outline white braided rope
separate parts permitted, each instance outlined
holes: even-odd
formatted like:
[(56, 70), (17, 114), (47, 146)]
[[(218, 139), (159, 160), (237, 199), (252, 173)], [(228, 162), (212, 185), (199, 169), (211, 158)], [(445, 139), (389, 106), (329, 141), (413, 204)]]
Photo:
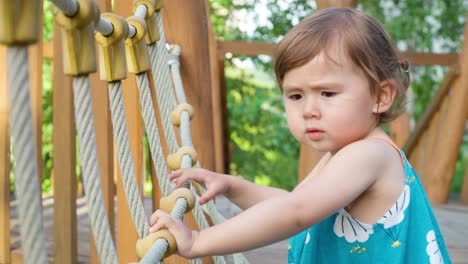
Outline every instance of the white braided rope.
[(139, 190), (137, 186), (133, 160), (131, 155), (128, 137), (128, 133), (126, 123), (126, 117), (124, 107), (122, 92), (122, 85), (120, 81), (115, 82), (109, 82), (108, 87), (112, 120), (114, 138), (118, 153), (118, 157), (121, 171), (122, 180), (127, 200), (131, 213), (132, 218), (138, 232), (139, 238), (143, 238), (147, 236), (149, 232), (149, 228), (148, 221), (145, 214), (144, 209)]
[[(152, 67), (153, 77), (155, 82), (157, 98), (164, 132), (170, 153), (174, 153), (177, 151), (178, 147), (177, 141), (175, 136), (170, 115), (170, 111), (175, 108), (175, 99), (171, 90), (172, 90), (169, 68), (167, 64), (167, 56), (166, 41), (162, 21), (162, 17), (160, 11), (155, 13), (160, 35), (160, 40), (156, 43), (149, 46), (149, 50), (152, 63)], [(209, 226), (202, 211), (198, 205), (193, 208), (192, 212), (199, 228), (203, 229)], [(191, 260), (191, 263), (201, 263), (200, 258), (195, 260)], [(213, 257), (215, 263), (225, 263), (223, 262), (218, 262), (219, 257)]]
[(93, 116), (90, 94), (90, 85), (88, 76), (79, 76), (73, 78), (74, 101), (76, 125), (82, 171), (82, 175), (86, 194), (86, 199), (89, 210), (90, 222), (96, 244), (97, 250), (100, 256), (101, 263), (118, 263), (116, 252), (112, 239), (107, 220), (106, 211), (103, 204), (103, 198), (100, 182), (101, 178), (98, 164)]
[(9, 110), (13, 152), (16, 166), (15, 169), (15, 180), (16, 194), (18, 202), (18, 210), (25, 263), (47, 263), (47, 256), (45, 248), (45, 239), (42, 220), (42, 213), (40, 201), (41, 194), (38, 179), (36, 157), (37, 153), (34, 141), (33, 123), (29, 90), (28, 53), (27, 46), (10, 46), (7, 51), (8, 71), (9, 97), (10, 112)]
[(170, 183), (166, 175), (168, 170), (166, 165), (163, 151), (158, 128), (156, 122), (153, 102), (151, 96), (149, 82), (146, 73), (136, 75), (138, 89), (141, 108), (144, 122), (152, 159), (156, 172), (160, 188), (162, 191), (163, 196), (167, 196), (173, 191), (174, 187)]
[[(171, 51), (168, 62), (170, 69), (176, 95), (179, 102), (181, 104), (187, 103), (182, 80), (180, 72), (180, 54), (181, 50), (178, 45), (174, 45)], [(192, 146), (190, 127), (190, 119), (189, 115), (187, 111), (183, 111), (181, 114), (181, 120), (179, 128), (182, 144), (184, 146)], [(225, 217), (220, 214), (212, 200), (211, 200), (201, 207), (211, 218), (215, 224), (219, 224), (225, 221)], [(236, 264), (237, 263), (248, 263), (247, 259), (241, 254), (232, 254)], [(201, 194), (207, 191), (201, 186), (199, 186)], [(200, 167), (199, 161), (194, 167)]]

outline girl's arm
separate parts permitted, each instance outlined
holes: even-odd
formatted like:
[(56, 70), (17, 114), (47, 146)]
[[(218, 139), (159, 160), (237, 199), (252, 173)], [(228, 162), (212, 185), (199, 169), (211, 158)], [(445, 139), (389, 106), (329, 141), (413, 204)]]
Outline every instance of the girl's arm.
[(187, 180), (193, 180), (201, 184), (206, 188), (206, 192), (200, 197), (200, 204), (203, 204), (212, 199), (217, 195), (222, 194), (243, 210), (244, 210), (266, 199), (287, 193), (287, 191), (276, 188), (257, 185), (242, 178), (226, 174), (220, 174), (203, 169), (197, 168), (199, 169), (186, 169), (178, 170), (169, 175), (169, 179), (175, 183), (177, 188), (181, 187)]
[(292, 192), (267, 199), (257, 204), (235, 217), (221, 224), (206, 229), (199, 232), (191, 231), (181, 222), (175, 220), (160, 210), (151, 217), (152, 231), (165, 227), (174, 235), (177, 241), (179, 254), (185, 257), (191, 258), (208, 255), (221, 255), (248, 250), (263, 246), (286, 238), (317, 223), (328, 216), (349, 204), (374, 183), (380, 173), (385, 167), (387, 157), (376, 142), (370, 141), (361, 141), (349, 145), (339, 151), (315, 177), (311, 177)]

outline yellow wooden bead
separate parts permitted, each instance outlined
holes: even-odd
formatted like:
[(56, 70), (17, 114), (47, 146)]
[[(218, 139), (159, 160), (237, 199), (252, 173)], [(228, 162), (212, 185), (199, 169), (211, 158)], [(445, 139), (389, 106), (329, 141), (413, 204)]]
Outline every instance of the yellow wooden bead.
[(151, 233), (147, 236), (141, 239), (137, 240), (136, 247), (136, 252), (139, 259), (143, 258), (144, 256), (152, 246), (158, 239), (164, 239), (166, 240), (168, 244), (168, 248), (165, 254), (164, 253), (164, 258), (165, 258), (177, 252), (177, 246), (176, 241), (172, 234), (167, 230), (163, 229), (156, 232), (152, 233)]
[(185, 103), (177, 106), (171, 113), (171, 117), (173, 125), (177, 126), (181, 125), (180, 124), (181, 115), (182, 111), (187, 111), (191, 120), (193, 117), (194, 112), (193, 108), (190, 104), (186, 103)]
[(188, 155), (191, 157), (192, 161), (192, 166), (193, 166), (197, 163), (198, 159), (197, 153), (193, 147), (181, 147), (177, 152), (172, 154), (168, 156), (167, 160), (167, 164), (170, 169), (175, 170), (180, 169), (183, 156)]
[(166, 212), (170, 213), (173, 209), (177, 200), (180, 198), (186, 199), (187, 203), (187, 207), (185, 213), (190, 212), (193, 208), (195, 204), (195, 197), (193, 193), (189, 189), (185, 188), (178, 188), (168, 196), (161, 199), (160, 200), (160, 207), (158, 207)]

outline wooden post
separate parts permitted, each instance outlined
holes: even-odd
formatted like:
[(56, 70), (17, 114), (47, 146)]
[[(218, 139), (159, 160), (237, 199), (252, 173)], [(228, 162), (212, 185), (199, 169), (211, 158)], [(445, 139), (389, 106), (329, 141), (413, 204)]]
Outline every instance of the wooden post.
[(410, 117), (409, 113), (405, 112), (395, 120), (393, 121), (389, 124), (390, 128), (390, 135), (391, 137), (397, 145), (401, 148), (403, 147), (409, 137), (410, 131)]
[(427, 183), (425, 186), (429, 200), (433, 203), (438, 204), (447, 202), (450, 187), (453, 176), (454, 167), (459, 153), (459, 147), (462, 141), (465, 126), (465, 122), (468, 112), (468, 105), (466, 101), (468, 97), (468, 89), (464, 88), (468, 86), (468, 65), (465, 64), (468, 60), (467, 54), (468, 42), (465, 42), (462, 53), (463, 58), (462, 63), (461, 80), (455, 81), (452, 91), (449, 96), (451, 103), (447, 113), (444, 128), (446, 135), (439, 138), (434, 148), (434, 153), (443, 153), (443, 155), (439, 155), (431, 161), (427, 176)]
[(203, 167), (210, 170), (215, 170), (213, 123), (212, 86), (210, 76), (210, 64), (208, 23), (209, 19), (206, 13), (205, 0), (186, 1), (180, 0), (166, 1), (163, 11), (165, 30), (168, 42), (178, 44), (181, 48), (181, 74), (188, 102), (194, 107), (195, 115), (192, 121), (191, 126), (192, 138)]
[(53, 107), (54, 111), (53, 120), (53, 125), (54, 129), (53, 134), (54, 164), (53, 174), (54, 204), (54, 239), (55, 263), (77, 263), (77, 230), (76, 207), (76, 135), (74, 122), (73, 91), (71, 78), (64, 75), (62, 58), (61, 37), (59, 27), (55, 24), (54, 37), (53, 88)]
[(8, 104), (7, 83), (6, 50), (5, 46), (0, 46), (0, 263), (10, 263), (11, 260), (10, 255), (10, 202), (10, 155), (9, 156), (10, 148), (9, 121), (8, 114), (9, 116)]
[[(215, 170), (214, 140), (212, 91), (210, 58), (209, 47), (210, 43), (208, 25), (210, 20), (207, 16), (207, 9), (205, 0), (195, 0), (191, 1), (177, 0), (166, 1), (163, 10), (163, 14), (165, 31), (168, 42), (178, 44), (181, 48), (181, 75), (188, 103), (194, 107), (195, 113), (194, 117), (191, 123), (191, 130), (194, 146), (197, 151), (200, 160), (203, 167), (209, 170)], [(191, 213), (184, 219), (192, 229), (197, 226)], [(204, 263), (212, 263), (210, 258), (203, 258)], [(187, 263), (181, 259), (179, 263)]]
[(317, 10), (333, 7), (355, 7), (357, 4), (357, 0), (316, 0), (317, 8)]
[[(114, 174), (114, 166), (113, 143), (111, 117), (109, 105), (109, 98), (108, 94), (107, 83), (99, 79), (99, 73), (94, 73), (90, 75), (91, 93), (92, 105), (94, 116), (94, 124), (96, 136), (96, 143), (98, 160), (101, 178), (101, 186), (103, 194), (105, 208), (108, 219), (109, 227), (112, 237), (115, 237), (115, 216), (114, 209), (115, 205), (114, 200), (115, 191)], [(99, 263), (100, 259), (96, 247), (92, 232), (90, 234), (90, 263)], [(111, 0), (97, 0), (96, 2), (98, 5), (101, 12), (109, 12), (111, 9)]]
[(464, 205), (468, 205), (468, 166), (465, 167), (464, 179), (461, 194), (460, 199), (460, 203)]
[[(138, 93), (135, 77), (133, 74), (128, 74), (127, 79), (122, 82), (125, 110), (131, 154), (134, 164), (136, 179), (141, 194), (143, 194), (144, 172), (144, 163), (143, 156), (144, 152), (143, 141), (144, 130)], [(119, 260), (122, 264), (137, 261), (136, 251), (135, 247), (138, 236), (135, 226), (131, 217), (129, 206), (125, 194), (121, 177), (119, 164), (117, 160), (115, 162), (115, 171), (117, 176), (117, 200), (118, 232), (117, 245)], [(132, 5), (133, 1), (129, 0), (123, 0), (115, 5), (115, 13), (125, 18), (133, 15), (132, 10)]]
[[(36, 44), (29, 47), (29, 64), (30, 84), (31, 102), (31, 106), (33, 118), (33, 123), (36, 147), (37, 159), (36, 157), (37, 167), (37, 171), (39, 179), (39, 183), (41, 182), (43, 175), (42, 145), (42, 122), (43, 118), (42, 99), (42, 69), (43, 57), (42, 30), (39, 30), (39, 40)], [(42, 10), (42, 1), (39, 1), (39, 9)], [(40, 17), (39, 25), (42, 25), (42, 15)], [(40, 184), (40, 191), (42, 189)]]
[[(206, 16), (208, 20), (208, 34), (210, 62), (211, 69), (210, 69), (212, 89), (213, 119), (214, 138), (215, 166), (215, 170), (220, 173), (225, 173), (227, 168), (225, 165), (226, 141), (228, 139), (226, 136), (227, 131), (224, 123), (228, 120), (223, 118), (227, 107), (224, 99), (226, 98), (224, 83), (224, 64), (220, 65), (219, 62), (220, 59), (224, 60), (224, 56), (219, 54), (217, 44), (211, 24), (209, 6), (208, 0), (205, 0)], [(223, 69), (219, 67), (223, 65)]]

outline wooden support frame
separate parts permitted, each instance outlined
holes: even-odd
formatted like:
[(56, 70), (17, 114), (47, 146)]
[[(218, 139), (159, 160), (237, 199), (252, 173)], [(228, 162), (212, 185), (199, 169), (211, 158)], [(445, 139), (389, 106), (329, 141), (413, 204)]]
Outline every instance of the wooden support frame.
[(53, 178), (54, 202), (54, 229), (55, 263), (77, 263), (77, 250), (78, 246), (77, 229), (76, 204), (76, 133), (74, 120), (73, 99), (73, 91), (71, 78), (64, 75), (63, 68), (61, 42), (61, 35), (57, 26), (55, 26), (54, 35), (54, 46), (58, 48), (54, 50), (53, 73), (53, 107), (54, 111), (53, 120), (54, 131), (53, 136), (54, 160)]
[[(277, 44), (265, 42), (256, 42), (234, 41), (218, 41), (217, 43), (219, 50), (223, 53), (230, 53), (236, 55), (245, 55), (249, 56), (264, 55), (272, 56), (274, 52), (275, 46)], [(399, 51), (399, 57), (402, 58), (407, 59), (412, 66), (433, 65), (450, 66), (454, 64), (458, 61), (459, 54), (455, 53), (433, 53), (415, 52)]]
[(6, 51), (6, 47), (0, 45), (0, 263), (10, 263), (11, 259), (10, 254), (10, 181), (9, 179), (10, 175), (10, 145), (9, 122), (9, 115), (7, 87)]

